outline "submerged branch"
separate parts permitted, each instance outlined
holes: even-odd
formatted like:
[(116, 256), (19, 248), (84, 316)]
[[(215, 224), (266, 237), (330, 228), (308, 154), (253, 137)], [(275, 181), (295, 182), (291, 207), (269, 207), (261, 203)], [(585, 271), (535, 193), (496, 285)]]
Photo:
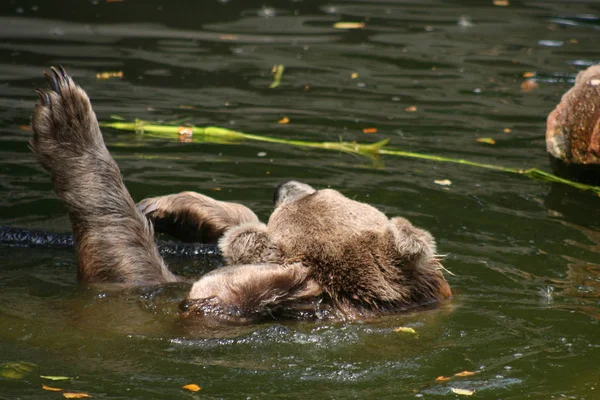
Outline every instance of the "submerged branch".
[(404, 151), (395, 149), (383, 148), (389, 143), (389, 139), (370, 144), (362, 144), (354, 142), (317, 142), (285, 139), (246, 133), (219, 127), (183, 127), (153, 124), (140, 120), (133, 122), (114, 122), (100, 123), (101, 126), (123, 131), (132, 131), (151, 135), (157, 138), (171, 139), (191, 134), (192, 137), (199, 137), (204, 141), (214, 143), (230, 144), (246, 140), (266, 142), (304, 147), (338, 151), (372, 157), (383, 154), (388, 155), (459, 164), (498, 171), (523, 175), (533, 179), (549, 182), (556, 182), (571, 186), (581, 190), (592, 191), (600, 196), (600, 187), (585, 184), (572, 181), (535, 168), (525, 170), (482, 163), (466, 160)]

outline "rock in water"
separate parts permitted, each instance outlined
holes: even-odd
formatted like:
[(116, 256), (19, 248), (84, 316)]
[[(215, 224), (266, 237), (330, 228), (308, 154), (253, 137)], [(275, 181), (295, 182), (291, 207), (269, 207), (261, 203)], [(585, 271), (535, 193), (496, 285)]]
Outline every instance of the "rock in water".
[(547, 119), (546, 142), (547, 150), (551, 156), (552, 165), (556, 173), (570, 178), (593, 183), (600, 181), (600, 65), (594, 65), (578, 74), (574, 86), (562, 96), (561, 101), (549, 115)]

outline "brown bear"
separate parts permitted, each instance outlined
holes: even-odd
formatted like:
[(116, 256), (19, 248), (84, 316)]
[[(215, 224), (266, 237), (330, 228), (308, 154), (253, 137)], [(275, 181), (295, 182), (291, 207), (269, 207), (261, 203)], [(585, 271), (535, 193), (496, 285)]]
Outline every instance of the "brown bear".
[(300, 317), (351, 319), (368, 317), (440, 301), (451, 296), (432, 236), (403, 218), (388, 218), (372, 206), (352, 200), (331, 189), (316, 190), (307, 184), (291, 181), (281, 184), (275, 191), (275, 208), (266, 225), (261, 223), (253, 212), (242, 205), (222, 202), (191, 192), (147, 199), (136, 206), (124, 185), (119, 169), (106, 147), (88, 96), (61, 68), (54, 68), (45, 73), (51, 90), (36, 89), (41, 99), (32, 116), (33, 137), (31, 147), (41, 165), (50, 173), (56, 194), (65, 202), (72, 225), (76, 244), (79, 280), (89, 283), (110, 283), (125, 287), (160, 284), (185, 280), (169, 271), (157, 250), (151, 221), (183, 239), (217, 241), (227, 265), (203, 276), (193, 284), (181, 308), (183, 315), (203, 318), (212, 323), (247, 323), (267, 318)]

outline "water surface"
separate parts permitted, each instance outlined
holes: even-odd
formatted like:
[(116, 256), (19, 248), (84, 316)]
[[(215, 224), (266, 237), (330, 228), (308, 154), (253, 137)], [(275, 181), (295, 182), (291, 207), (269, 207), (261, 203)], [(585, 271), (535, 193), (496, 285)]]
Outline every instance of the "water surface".
[[(475, 399), (598, 398), (600, 371), (600, 199), (593, 195), (523, 177), (465, 166), (386, 156), (375, 159), (342, 153), (265, 143), (206, 143), (196, 136), (191, 143), (105, 129), (105, 139), (135, 200), (185, 190), (195, 190), (222, 200), (243, 202), (265, 221), (270, 213), (272, 190), (282, 179), (299, 179), (319, 188), (330, 186), (355, 199), (371, 203), (390, 215), (402, 215), (435, 234), (456, 297), (438, 308), (356, 323), (298, 323), (286, 321), (194, 335), (177, 317), (177, 305), (186, 290), (176, 287), (119, 294), (79, 290), (73, 251), (0, 248), (0, 363), (31, 362), (38, 367), (22, 379), (0, 378), (0, 397), (30, 399), (60, 397), (42, 390), (39, 375), (77, 376), (73, 382), (43, 382), (104, 398), (164, 399), (186, 397), (181, 385), (198, 383), (203, 398), (336, 398), (453, 398), (450, 387), (476, 390)], [(519, 168), (549, 167), (544, 142), (545, 118), (574, 80), (577, 71), (600, 61), (600, 4), (595, 1), (512, 1), (504, 8), (490, 1), (200, 1), (66, 1), (58, 8), (53, 2), (10, 0), (0, 6), (0, 224), (59, 232), (71, 229), (64, 209), (52, 192), (48, 177), (35, 163), (27, 147), (29, 117), (36, 98), (33, 88), (45, 85), (41, 72), (51, 65), (64, 65), (89, 94), (100, 120), (119, 118), (218, 126), (285, 139), (374, 142), (389, 137), (394, 148)], [(274, 64), (286, 65), (280, 87), (269, 89)], [(201, 274), (204, 266), (172, 259), (173, 267)], [(332, 26), (337, 21), (365, 22), (363, 30), (341, 30)], [(477, 374), (440, 383), (434, 379), (466, 370)], [(520, 89), (527, 71), (539, 86), (528, 93)], [(122, 79), (97, 80), (97, 72), (123, 71)], [(414, 327), (419, 337), (393, 332), (398, 326)], [(477, 138), (494, 138), (495, 146), (478, 142)], [(433, 181), (446, 179), (453, 184), (442, 187)], [(377, 134), (363, 134), (364, 128), (377, 128)]]

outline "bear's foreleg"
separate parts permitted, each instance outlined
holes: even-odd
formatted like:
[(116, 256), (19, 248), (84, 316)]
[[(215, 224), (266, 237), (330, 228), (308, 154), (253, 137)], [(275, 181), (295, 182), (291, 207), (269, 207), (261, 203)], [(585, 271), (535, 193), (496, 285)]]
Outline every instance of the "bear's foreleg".
[(157, 250), (151, 225), (137, 209), (122, 180), (119, 168), (105, 146), (97, 120), (87, 95), (67, 74), (63, 68), (53, 68), (45, 74), (50, 86), (49, 90), (36, 89), (41, 101), (36, 105), (32, 118), (33, 137), (29, 143), (40, 164), (50, 173), (55, 192), (67, 207), (75, 237), (79, 279), (86, 282), (113, 282), (130, 284), (148, 284), (170, 282), (179, 280), (167, 268)]

